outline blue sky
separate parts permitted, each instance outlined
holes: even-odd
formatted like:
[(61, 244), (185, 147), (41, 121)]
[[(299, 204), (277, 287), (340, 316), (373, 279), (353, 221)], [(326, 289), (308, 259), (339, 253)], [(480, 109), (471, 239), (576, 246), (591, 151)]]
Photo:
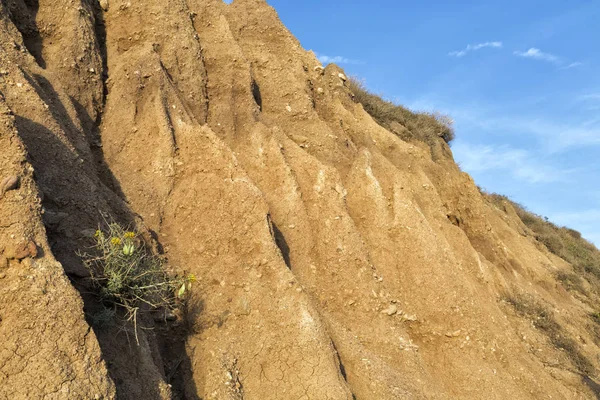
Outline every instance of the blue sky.
[(600, 1), (557, 0), (483, 1), (419, 1), (383, 0), (367, 2), (356, 0), (267, 0), (278, 12), (281, 19), (306, 49), (314, 50), (324, 63), (332, 61), (343, 67), (347, 73), (363, 79), (371, 91), (416, 110), (439, 110), (455, 119), (457, 138), (452, 146), (456, 161), (486, 190), (504, 194), (556, 223), (580, 230), (586, 238), (600, 246), (600, 72)]

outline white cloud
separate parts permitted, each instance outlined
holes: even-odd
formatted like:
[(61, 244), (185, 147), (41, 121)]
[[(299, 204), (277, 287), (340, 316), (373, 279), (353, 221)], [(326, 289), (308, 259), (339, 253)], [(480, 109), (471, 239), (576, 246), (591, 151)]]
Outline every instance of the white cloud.
[(557, 153), (571, 148), (591, 146), (596, 146), (600, 145), (600, 126), (597, 121), (583, 121), (578, 124), (562, 124), (547, 120), (530, 119), (532, 120), (514, 120), (514, 128), (531, 133), (539, 137), (545, 144), (547, 149), (552, 153)]
[(566, 179), (569, 171), (562, 171), (552, 167), (543, 164), (535, 160), (534, 156), (527, 151), (522, 149), (515, 149), (505, 145), (498, 146), (486, 145), (472, 144), (464, 142), (458, 142), (453, 145), (453, 153), (463, 169), (470, 173), (483, 172), (493, 170), (505, 170), (516, 178), (529, 183), (544, 183), (562, 181)]
[(516, 56), (538, 60), (548, 62), (553, 64), (558, 65), (560, 70), (565, 70), (579, 67), (583, 65), (583, 63), (578, 61), (572, 62), (567, 61), (563, 58), (553, 54), (544, 52), (537, 48), (531, 48), (525, 52), (515, 51), (514, 53)]
[(561, 69), (569, 69), (578, 67), (583, 65), (583, 63), (579, 62), (573, 62), (569, 64), (560, 68)]
[(314, 52), (315, 55), (322, 64), (327, 64), (331, 63), (340, 64), (362, 64), (363, 62), (357, 60), (353, 60), (342, 56), (330, 56)]
[(468, 46), (464, 49), (459, 51), (453, 51), (447, 54), (450, 56), (458, 57), (462, 57), (466, 55), (468, 52), (480, 50), (480, 49), (488, 47), (495, 48), (502, 48), (503, 45), (502, 42), (496, 41), (492, 42), (488, 42), (476, 44), (472, 45), (473, 44), (466, 45)]
[(560, 61), (559, 57), (549, 53), (544, 53), (539, 49), (535, 48), (531, 48), (525, 52), (514, 51), (514, 54), (521, 57), (530, 58), (549, 62), (554, 63), (559, 63)]
[[(542, 117), (513, 114), (499, 115), (498, 111), (488, 109), (480, 104), (472, 104), (463, 107), (454, 105), (442, 104), (423, 98), (418, 101), (405, 103), (410, 109), (419, 110), (438, 110), (444, 114), (451, 116), (456, 122), (456, 128), (460, 131), (462, 127), (493, 132), (501, 132), (507, 135), (529, 135), (536, 138), (543, 147), (543, 151), (547, 154), (553, 154), (577, 148), (593, 146), (600, 146), (600, 119), (578, 120), (566, 122), (547, 116)], [(589, 100), (600, 99), (600, 93), (594, 93), (579, 97), (579, 99), (588, 98)]]
[(596, 101), (600, 100), (600, 93), (591, 93), (580, 96), (579, 99), (581, 101)]

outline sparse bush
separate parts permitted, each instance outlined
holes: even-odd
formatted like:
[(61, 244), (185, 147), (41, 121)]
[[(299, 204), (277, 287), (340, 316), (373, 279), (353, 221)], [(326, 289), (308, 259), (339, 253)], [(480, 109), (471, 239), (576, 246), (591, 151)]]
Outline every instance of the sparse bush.
[(594, 366), (580, 351), (575, 341), (567, 336), (560, 325), (555, 319), (553, 313), (532, 296), (528, 295), (512, 295), (508, 294), (504, 296), (503, 300), (512, 306), (518, 314), (530, 320), (534, 327), (540, 330), (549, 338), (553, 346), (564, 351), (579, 371), (584, 374), (589, 375), (594, 372)]
[(561, 282), (564, 287), (568, 290), (574, 290), (584, 295), (588, 295), (583, 285), (583, 279), (575, 273), (566, 272), (562, 271), (556, 274), (556, 279)]
[(349, 78), (348, 85), (354, 96), (354, 100), (362, 105), (375, 121), (385, 128), (402, 136), (404, 135), (394, 128), (394, 124), (399, 124), (407, 129), (408, 137), (401, 137), (406, 140), (414, 139), (422, 141), (430, 145), (434, 144), (439, 138), (443, 139), (446, 143), (450, 143), (455, 137), (453, 126), (453, 121), (450, 117), (437, 112), (432, 113), (424, 112), (414, 112), (402, 106), (395, 104), (369, 92), (365, 87), (364, 84), (355, 78)]
[(554, 254), (560, 254), (564, 246), (560, 236), (553, 232), (549, 232), (547, 233), (543, 233), (538, 236), (538, 240), (545, 245), (548, 250)]
[(596, 292), (600, 295), (600, 252), (594, 245), (583, 238), (579, 232), (569, 228), (563, 227), (559, 227), (541, 216), (531, 212), (521, 205), (512, 201), (505, 196), (500, 195), (493, 193), (487, 193), (481, 189), (482, 194), (488, 201), (497, 206), (504, 200), (510, 203), (521, 220), (534, 234), (537, 240), (546, 246), (549, 251), (573, 265), (574, 270), (579, 273), (594, 287)]
[[(148, 251), (144, 243), (135, 232), (125, 230), (119, 224), (109, 223), (107, 231), (97, 230), (95, 236), (94, 254), (84, 253), (80, 254), (85, 265), (90, 271), (92, 283), (98, 290), (102, 302), (115, 310), (119, 308), (124, 310), (127, 319), (133, 322), (137, 340), (137, 322), (139, 310), (173, 309), (182, 301), (195, 278), (192, 274), (186, 277), (170, 277), (164, 269), (162, 260)], [(98, 316), (98, 323), (104, 323), (111, 312), (107, 311)]]

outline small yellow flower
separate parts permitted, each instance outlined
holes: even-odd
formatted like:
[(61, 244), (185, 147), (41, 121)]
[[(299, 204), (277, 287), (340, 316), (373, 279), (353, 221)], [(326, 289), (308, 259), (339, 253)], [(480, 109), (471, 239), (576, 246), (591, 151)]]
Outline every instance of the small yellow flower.
[(111, 240), (111, 244), (115, 246), (121, 245), (121, 239), (117, 237), (113, 237)]
[(99, 237), (103, 234), (102, 233), (100, 230), (96, 230), (95, 235), (93, 236), (97, 237)]
[(135, 233), (130, 231), (129, 231), (124, 234), (124, 238), (129, 239), (133, 239), (135, 237)]
[(188, 282), (192, 283), (197, 281), (197, 279), (195, 275), (193, 274), (189, 274), (187, 278)]

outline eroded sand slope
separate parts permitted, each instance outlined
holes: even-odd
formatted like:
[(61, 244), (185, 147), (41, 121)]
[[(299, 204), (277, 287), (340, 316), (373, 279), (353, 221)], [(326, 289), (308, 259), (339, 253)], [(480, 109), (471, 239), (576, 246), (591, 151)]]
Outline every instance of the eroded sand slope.
[[(555, 272), (572, 268), (534, 240), (508, 204), (502, 211), (486, 202), (470, 177), (458, 169), (443, 139), (433, 146), (405, 141), (377, 124), (352, 98), (342, 71), (333, 64), (323, 69), (313, 54), (305, 51), (279, 21), (274, 10), (260, 0), (235, 0), (230, 6), (219, 0), (104, 0), (6, 1), (0, 2), (0, 179), (16, 175), (21, 182), (0, 199), (0, 350), (0, 399), (120, 398), (245, 399), (553, 399), (594, 398), (594, 371), (580, 371), (566, 352), (553, 346), (547, 336), (501, 300), (507, 293), (530, 293), (548, 306), (580, 352), (598, 368), (596, 339), (587, 328), (589, 308), (570, 294), (554, 279)], [(75, 253), (103, 218), (137, 223), (164, 253), (172, 269), (194, 273), (199, 279), (193, 291), (187, 329), (170, 342), (154, 330), (143, 332), (139, 347), (115, 331), (90, 328), (84, 316), (79, 283), (86, 275)], [(37, 254), (14, 254), (33, 241)]]

